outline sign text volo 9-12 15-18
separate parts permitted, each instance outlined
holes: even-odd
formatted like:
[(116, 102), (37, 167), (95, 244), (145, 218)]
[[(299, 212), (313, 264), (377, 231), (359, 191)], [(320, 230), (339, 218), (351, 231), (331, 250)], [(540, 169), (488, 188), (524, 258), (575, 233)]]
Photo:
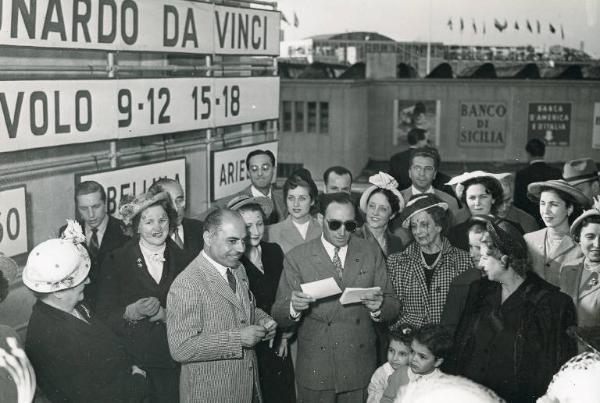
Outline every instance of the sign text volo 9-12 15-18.
[(189, 131), (278, 118), (279, 79), (275, 77), (248, 77), (243, 78), (172, 78), (148, 80), (138, 79), (120, 80), (10, 81), (0, 82), (0, 153), (20, 150), (115, 139), (120, 139)]
[(26, 46), (48, 48), (91, 49), (114, 51), (140, 51), (238, 55), (279, 55), (280, 14), (276, 11), (236, 7), (228, 7), (207, 3), (176, 0), (0, 0), (0, 44), (7, 46)]

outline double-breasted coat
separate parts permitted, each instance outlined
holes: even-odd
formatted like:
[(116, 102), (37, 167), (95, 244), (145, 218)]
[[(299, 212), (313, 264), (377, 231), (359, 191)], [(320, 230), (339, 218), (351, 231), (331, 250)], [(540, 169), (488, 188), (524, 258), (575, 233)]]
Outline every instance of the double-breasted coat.
[(394, 321), (399, 311), (400, 305), (389, 282), (382, 253), (366, 240), (352, 236), (349, 242), (341, 280), (320, 238), (315, 239), (295, 248), (286, 255), (284, 261), (284, 269), (280, 281), (275, 304), (272, 309), (273, 316), (281, 326), (288, 327), (297, 324), (298, 348), (298, 356), (295, 369), (298, 384), (311, 390), (333, 390), (337, 393), (366, 388), (376, 367), (376, 336), (374, 324), (368, 310), (361, 303), (344, 305), (339, 302), (339, 295), (317, 300), (301, 316), (299, 323), (290, 319), (290, 304), (292, 291), (301, 291), (300, 284), (333, 277), (342, 290), (348, 287), (380, 287), (384, 295), (380, 319), (385, 322)]
[(181, 364), (180, 397), (182, 403), (203, 402), (228, 403), (252, 403), (253, 390), (260, 393), (256, 355), (254, 349), (243, 348), (241, 342), (240, 329), (252, 324), (256, 324), (262, 319), (270, 319), (269, 315), (257, 307), (254, 297), (250, 290), (244, 267), (240, 264), (232, 270), (237, 282), (237, 290), (234, 294), (227, 282), (201, 252), (177, 278), (173, 283), (169, 292), (167, 302), (167, 327), (169, 346), (173, 358)]

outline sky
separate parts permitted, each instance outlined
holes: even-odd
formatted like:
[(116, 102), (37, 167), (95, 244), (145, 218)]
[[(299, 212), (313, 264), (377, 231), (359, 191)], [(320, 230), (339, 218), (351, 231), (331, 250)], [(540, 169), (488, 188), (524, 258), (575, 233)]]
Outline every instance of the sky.
[[(548, 48), (556, 44), (579, 49), (583, 40), (584, 50), (596, 58), (600, 58), (600, 0), (278, 0), (278, 8), (293, 25), (294, 12), (298, 17), (299, 27), (282, 23), (286, 40), (302, 39), (313, 35), (357, 31), (374, 31), (400, 41), (427, 41), (430, 36), (432, 41), (463, 45), (530, 45)], [(495, 17), (502, 23), (507, 20), (508, 28), (501, 33), (494, 26)], [(535, 33), (530, 33), (526, 27), (527, 18), (531, 23)], [(540, 20), (541, 34), (537, 34), (535, 20)], [(549, 33), (549, 22), (557, 29), (556, 34)], [(561, 40), (560, 25), (564, 28), (565, 40)], [(464, 31), (460, 31), (460, 17), (464, 20)], [(453, 30), (448, 29), (448, 19), (453, 20)], [(477, 26), (477, 35), (472, 31), (473, 20)], [(486, 26), (486, 35), (481, 34), (484, 21)], [(515, 20), (519, 25), (519, 31), (514, 29)]]

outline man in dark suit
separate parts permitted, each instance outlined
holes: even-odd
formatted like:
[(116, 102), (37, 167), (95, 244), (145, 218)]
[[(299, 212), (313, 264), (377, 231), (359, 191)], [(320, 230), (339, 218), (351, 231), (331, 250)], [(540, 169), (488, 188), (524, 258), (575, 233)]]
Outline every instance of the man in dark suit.
[[(95, 302), (96, 292), (96, 281), (99, 269), (104, 259), (109, 253), (125, 244), (130, 238), (124, 232), (124, 224), (119, 220), (107, 214), (106, 194), (104, 188), (98, 183), (94, 181), (85, 181), (78, 184), (75, 189), (75, 200), (77, 220), (81, 226), (86, 238), (86, 246), (91, 259), (91, 267), (89, 275), (91, 282), (85, 289), (86, 302), (93, 307)], [(66, 225), (59, 229), (59, 234), (62, 234), (66, 227)]]
[[(341, 166), (333, 166), (326, 169), (323, 174), (324, 188), (324, 193), (320, 193), (318, 200), (319, 205), (322, 205), (324, 201), (323, 198), (325, 194), (337, 193), (341, 192), (349, 194), (352, 202), (355, 207), (355, 218), (358, 225), (360, 228), (364, 223), (364, 218), (359, 208), (360, 194), (352, 192), (352, 187), (353, 177), (351, 171), (345, 167)], [(322, 222), (322, 215), (319, 214), (317, 218)]]
[(183, 250), (187, 258), (183, 267), (187, 266), (201, 251), (204, 243), (203, 238), (203, 223), (199, 220), (189, 218), (185, 217), (186, 197), (182, 187), (176, 180), (168, 178), (162, 178), (156, 182), (150, 187), (149, 191), (156, 194), (164, 191), (168, 193), (173, 207), (177, 213), (176, 229), (170, 235), (171, 238), (179, 248)]
[(284, 220), (287, 216), (287, 209), (285, 201), (281, 192), (276, 190), (272, 183), (275, 172), (275, 168), (276, 160), (274, 154), (269, 150), (264, 150), (258, 149), (250, 152), (246, 158), (246, 166), (250, 176), (251, 185), (234, 196), (245, 195), (252, 197), (267, 197), (272, 200), (274, 207), (272, 212), (265, 223), (265, 225), (269, 225), (277, 223)]
[(403, 189), (408, 188), (411, 184), (411, 180), (409, 176), (410, 157), (412, 149), (419, 148), (427, 146), (427, 134), (426, 130), (418, 128), (412, 128), (407, 135), (407, 141), (409, 145), (408, 149), (393, 155), (390, 161), (390, 174), (395, 178), (399, 185), (398, 188)]
[(555, 179), (560, 179), (562, 174), (560, 170), (549, 165), (544, 161), (545, 149), (545, 143), (539, 139), (535, 138), (528, 141), (525, 149), (527, 154), (529, 165), (521, 170), (517, 171), (515, 176), (514, 199), (514, 205), (532, 216), (537, 220), (540, 227), (545, 226), (539, 212), (539, 208), (538, 204), (531, 201), (527, 196), (527, 188), (530, 183), (550, 180)]
[[(297, 325), (298, 339), (298, 357), (296, 365), (298, 400), (304, 402), (366, 402), (369, 380), (376, 368), (376, 336), (374, 322), (389, 322), (395, 320), (400, 310), (400, 304), (391, 287), (387, 274), (383, 255), (366, 240), (351, 235), (356, 226), (352, 202), (346, 193), (335, 193), (324, 198), (325, 202), (321, 208), (324, 216), (323, 236), (291, 249), (286, 256), (275, 303), (272, 308), (273, 317), (281, 326), (290, 327)], [(332, 277), (342, 291), (347, 287), (371, 288), (380, 287), (365, 293), (360, 303), (341, 305), (338, 295), (316, 300), (310, 295), (301, 291), (301, 284)]]

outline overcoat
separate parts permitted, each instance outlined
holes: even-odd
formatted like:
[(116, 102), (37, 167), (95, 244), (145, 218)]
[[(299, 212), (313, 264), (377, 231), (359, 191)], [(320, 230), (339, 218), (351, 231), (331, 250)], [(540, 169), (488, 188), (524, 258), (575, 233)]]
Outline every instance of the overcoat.
[(184, 238), (183, 240), (184, 246), (183, 250), (187, 257), (183, 267), (185, 267), (202, 251), (204, 243), (203, 236), (203, 225), (202, 221), (185, 217), (184, 216), (182, 223), (184, 234)]
[(201, 252), (176, 279), (172, 285), (167, 298), (167, 328), (169, 347), (173, 358), (181, 364), (180, 397), (182, 403), (203, 402), (230, 403), (252, 403), (253, 390), (260, 392), (256, 357), (254, 349), (243, 348), (241, 342), (240, 329), (252, 324), (256, 324), (262, 319), (270, 319), (270, 316), (256, 306), (254, 297), (250, 290), (244, 267), (240, 264), (232, 270), (237, 282), (238, 293), (234, 294), (227, 282)]
[(350, 238), (341, 280), (320, 238), (315, 239), (293, 249), (285, 256), (283, 273), (281, 277), (275, 303), (272, 309), (273, 316), (280, 326), (289, 327), (297, 324), (298, 348), (298, 356), (295, 371), (298, 384), (313, 390), (333, 390), (337, 393), (366, 388), (376, 367), (376, 335), (373, 321), (367, 309), (361, 303), (342, 305), (339, 301), (339, 295), (317, 300), (302, 314), (299, 324), (290, 318), (290, 301), (292, 290), (301, 291), (300, 285), (304, 283), (333, 277), (342, 291), (347, 287), (380, 287), (384, 295), (380, 318), (384, 322), (394, 321), (399, 311), (399, 302), (394, 293), (388, 279), (382, 254), (367, 241), (354, 236)]
[(560, 286), (560, 275), (561, 267), (564, 263), (579, 259), (583, 256), (579, 245), (568, 235), (565, 236), (557, 247), (547, 255), (545, 249), (546, 237), (548, 229), (543, 227), (543, 229), (523, 235), (527, 244), (533, 270), (543, 279), (556, 286)]
[(316, 218), (310, 217), (306, 238), (304, 240), (292, 221), (291, 215), (286, 218), (286, 219), (276, 224), (266, 227), (265, 241), (272, 242), (279, 244), (285, 254), (295, 247), (299, 245), (321, 236), (322, 231), (321, 226)]
[(561, 269), (560, 282), (561, 291), (571, 296), (574, 302), (577, 313), (577, 324), (581, 327), (590, 327), (600, 325), (600, 282), (598, 276), (589, 271), (584, 269), (583, 257), (574, 261), (568, 262), (563, 265)]

